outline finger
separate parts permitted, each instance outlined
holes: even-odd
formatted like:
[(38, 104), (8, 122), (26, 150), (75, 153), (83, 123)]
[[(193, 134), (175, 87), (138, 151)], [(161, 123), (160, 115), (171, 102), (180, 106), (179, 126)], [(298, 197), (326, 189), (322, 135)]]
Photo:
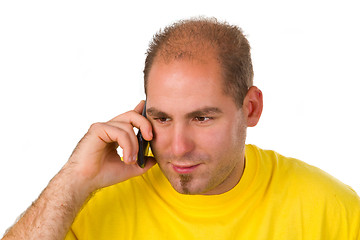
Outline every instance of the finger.
[[(136, 158), (133, 156), (137, 156), (137, 155), (139, 148), (137, 137), (133, 129), (133, 126), (127, 123), (121, 122), (117, 122), (114, 121), (106, 123), (112, 126), (123, 130), (127, 132), (131, 143), (131, 148), (124, 151), (126, 152), (132, 156), (132, 159), (126, 159), (125, 162), (128, 163), (135, 163)], [(128, 162), (128, 160), (132, 160), (132, 162)]]
[[(148, 126), (142, 127), (144, 125), (135, 126), (138, 128), (139, 128), (145, 140), (150, 141), (152, 140), (153, 136), (152, 130), (152, 126), (150, 122), (150, 121), (147, 122), (150, 124), (145, 124)], [(144, 100), (140, 100), (142, 101), (135, 107), (134, 111), (140, 113), (138, 114), (142, 114), (143, 110), (145, 106), (145, 102)], [(147, 119), (146, 117), (143, 118)]]
[(146, 164), (144, 168), (142, 168), (146, 171), (156, 164), (157, 162), (155, 158), (154, 157), (146, 156), (145, 155), (146, 160)]
[(152, 130), (152, 126), (149, 120), (140, 114), (135, 110), (131, 110), (114, 118), (108, 122), (122, 122), (130, 124), (135, 127), (141, 130), (141, 132), (145, 140), (150, 141), (152, 140), (153, 136)]
[(141, 100), (138, 105), (134, 108), (134, 110), (129, 111), (125, 113), (119, 115), (111, 119), (110, 121), (121, 121), (123, 119), (125, 115), (129, 113), (134, 112), (141, 115), (142, 113), (143, 108), (145, 105), (145, 101), (143, 100)]
[[(133, 163), (136, 159), (136, 155), (138, 146), (136, 140), (132, 140), (134, 133), (131, 128), (131, 132), (130, 132), (124, 128), (120, 128), (107, 123), (96, 123), (91, 126), (89, 132), (90, 135), (95, 135), (96, 137), (91, 139), (96, 142), (95, 144), (105, 145), (116, 142), (123, 150), (123, 158), (126, 163)], [(91, 146), (97, 146), (92, 144), (91, 144)]]
[(147, 157), (147, 161), (145, 167), (143, 168), (139, 167), (137, 164), (133, 165), (124, 165), (123, 168), (119, 169), (120, 172), (121, 170), (121, 175), (125, 178), (127, 179), (132, 177), (140, 175), (146, 172), (147, 171), (157, 163), (154, 157)]
[(145, 167), (146, 168), (141, 168), (136, 164), (132, 165), (128, 165), (123, 162), (119, 161), (115, 162), (111, 162), (113, 163), (107, 167), (109, 168), (105, 171), (106, 175), (100, 178), (105, 182), (100, 182), (100, 186), (106, 186), (121, 182), (133, 177), (138, 176), (146, 172), (147, 171), (156, 164), (156, 160), (153, 158), (149, 158)]
[(145, 105), (145, 101), (143, 100), (141, 100), (139, 104), (134, 108), (134, 111), (139, 112), (137, 113), (141, 114)]

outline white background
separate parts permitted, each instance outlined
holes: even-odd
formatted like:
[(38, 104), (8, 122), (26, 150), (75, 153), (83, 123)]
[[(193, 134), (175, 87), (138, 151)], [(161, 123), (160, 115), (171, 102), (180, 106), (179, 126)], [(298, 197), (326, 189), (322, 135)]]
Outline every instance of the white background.
[(0, 7), (0, 178), (0, 236), (31, 203), (67, 160), (76, 144), (93, 122), (104, 121), (132, 108), (144, 97), (142, 85), (142, 71), (146, 48), (153, 34), (161, 28), (176, 20), (200, 15), (216, 17), (242, 27), (251, 44), (256, 84), (263, 91), (265, 104), (262, 118), (257, 127), (248, 130), (248, 142), (267, 149), (273, 149), (287, 156), (295, 157), (323, 169), (360, 192), (359, 158), (359, 86), (360, 26), (359, 7), (352, 1), (292, 1), (286, 0), (258, 1), (254, 0), (242, 1), (109, 1), (20, 1), (0, 0)]

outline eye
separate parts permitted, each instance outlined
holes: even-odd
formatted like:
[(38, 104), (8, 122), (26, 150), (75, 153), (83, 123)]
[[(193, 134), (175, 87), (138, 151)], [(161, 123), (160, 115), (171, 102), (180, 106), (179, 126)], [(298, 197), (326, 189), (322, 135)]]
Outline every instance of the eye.
[(211, 117), (206, 117), (203, 116), (199, 117), (195, 117), (195, 120), (199, 122), (206, 122), (212, 119)]
[(171, 120), (169, 119), (171, 118), (163, 117), (158, 117), (160, 118), (155, 118), (153, 119), (161, 123), (165, 123)]

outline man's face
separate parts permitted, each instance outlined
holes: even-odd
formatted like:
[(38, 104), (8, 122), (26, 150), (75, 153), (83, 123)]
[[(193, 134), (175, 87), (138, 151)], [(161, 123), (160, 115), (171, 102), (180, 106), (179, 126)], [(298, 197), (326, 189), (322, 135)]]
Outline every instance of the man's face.
[(151, 146), (159, 166), (175, 190), (181, 193), (190, 194), (218, 194), (226, 192), (235, 186), (241, 178), (244, 167), (244, 149), (246, 130), (246, 125), (242, 108), (237, 108), (232, 98), (223, 92), (222, 79), (219, 65), (214, 59), (206, 62), (181, 60), (168, 63), (158, 61), (154, 63), (149, 74), (147, 90), (147, 115), (153, 126), (154, 138)]

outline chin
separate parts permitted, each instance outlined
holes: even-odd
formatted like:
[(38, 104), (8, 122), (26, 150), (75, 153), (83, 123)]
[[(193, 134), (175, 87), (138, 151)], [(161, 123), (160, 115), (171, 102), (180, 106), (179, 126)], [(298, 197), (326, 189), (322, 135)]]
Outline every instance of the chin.
[(206, 188), (201, 186), (199, 186), (196, 184), (196, 180), (194, 180), (192, 175), (181, 174), (173, 181), (169, 180), (174, 190), (181, 194), (192, 195), (204, 194), (206, 192)]

